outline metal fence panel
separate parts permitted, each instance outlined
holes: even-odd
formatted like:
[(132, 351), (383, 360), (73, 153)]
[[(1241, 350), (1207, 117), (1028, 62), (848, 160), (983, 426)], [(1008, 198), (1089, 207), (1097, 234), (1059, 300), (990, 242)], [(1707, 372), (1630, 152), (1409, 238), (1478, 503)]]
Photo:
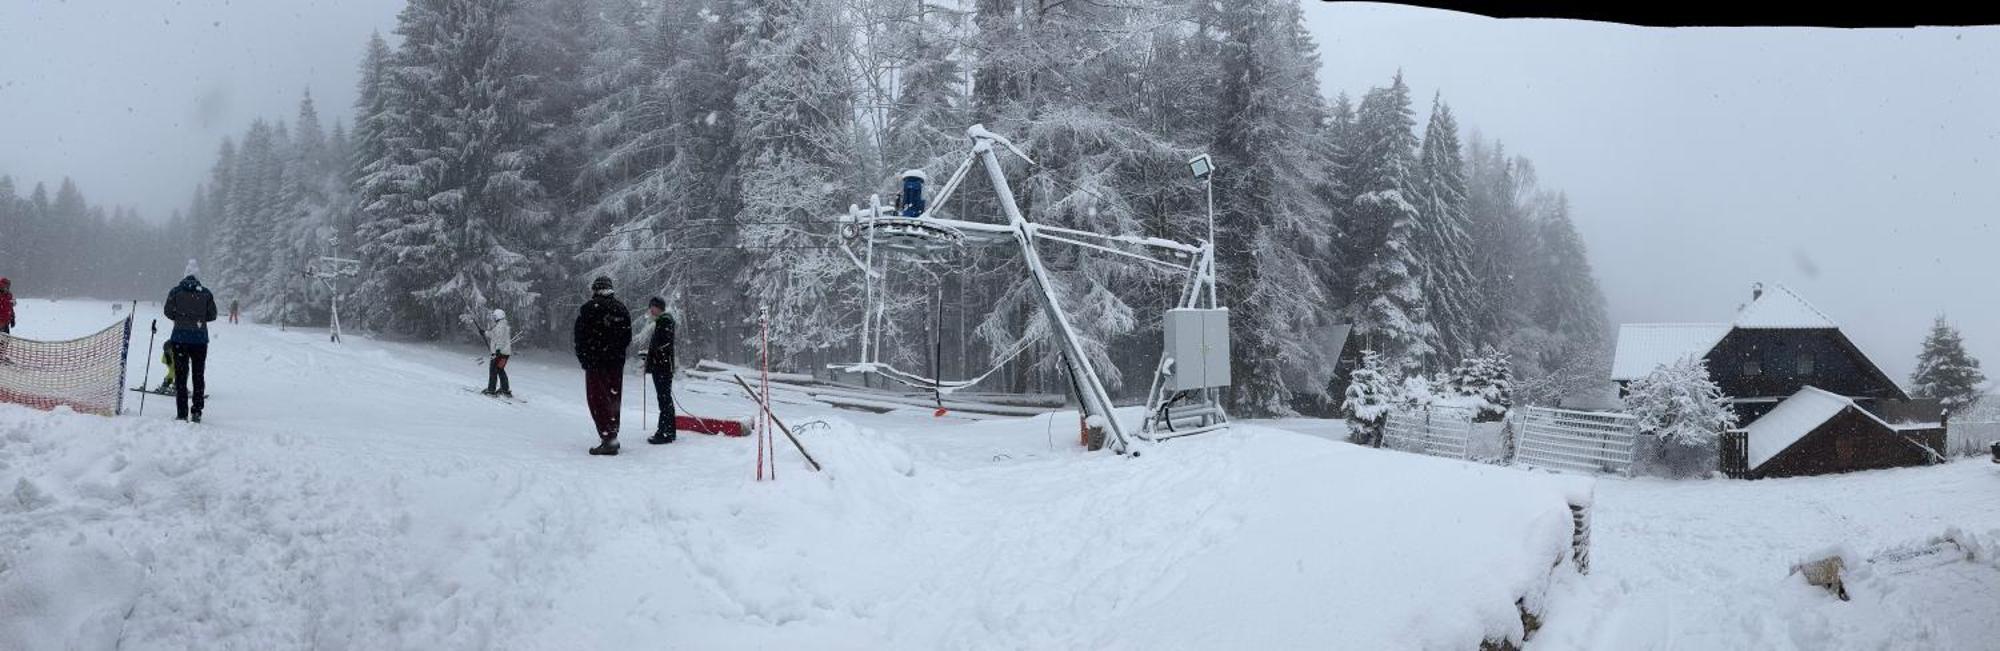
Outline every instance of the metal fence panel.
[(1412, 410), (1394, 410), (1388, 416), (1383, 427), (1383, 447), (1435, 456), (1466, 459), (1470, 456), (1474, 411), (1467, 408), (1440, 406), (1431, 406)]
[(1637, 419), (1631, 415), (1611, 412), (1588, 412), (1538, 407), (1526, 407), (1517, 410), (1517, 434), (1515, 462), (1525, 465), (1550, 469), (1594, 473), (1630, 475), (1637, 435)]

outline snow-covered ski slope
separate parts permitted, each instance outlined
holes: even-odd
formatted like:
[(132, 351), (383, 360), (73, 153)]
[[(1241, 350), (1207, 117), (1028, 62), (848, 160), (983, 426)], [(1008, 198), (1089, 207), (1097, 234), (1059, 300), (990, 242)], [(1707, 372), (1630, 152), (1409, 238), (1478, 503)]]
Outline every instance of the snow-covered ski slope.
[[(971, 422), (911, 413), (872, 414), (781, 403), (781, 414), (829, 470), (817, 476), (779, 439), (778, 482), (755, 482), (752, 440), (690, 435), (662, 448), (641, 441), (637, 394), (627, 396), (625, 455), (593, 458), (580, 372), (562, 353), (526, 354), (510, 363), (513, 388), (528, 404), (501, 403), (463, 390), (485, 379), (476, 350), (377, 342), (357, 335), (332, 345), (322, 332), (217, 323), (208, 363), (213, 399), (200, 426), (172, 423), (172, 401), (148, 398), (145, 415), (108, 418), (0, 406), (0, 649), (455, 649), (1474, 648), (1482, 639), (1520, 636), (1515, 599), (1541, 593), (1570, 534), (1562, 494), (1548, 478), (1510, 470), (1369, 450), (1259, 426), (1150, 448), (1138, 459), (1079, 451), (1075, 414)], [(22, 335), (58, 337), (114, 318), (104, 301), (23, 301)], [(714, 382), (679, 386), (690, 410), (703, 415), (748, 415), (750, 404)], [(134, 360), (144, 355), (147, 306), (142, 306)]]
[[(1568, 550), (1569, 524), (1560, 486), (1547, 475), (1347, 446), (1328, 422), (1290, 419), (1147, 448), (1139, 459), (1078, 451), (1075, 413), (977, 422), (931, 416), (928, 410), (875, 414), (780, 402), (779, 411), (829, 470), (816, 475), (779, 439), (779, 481), (756, 483), (752, 441), (686, 434), (665, 448), (641, 442), (637, 394), (627, 396), (625, 455), (593, 458), (580, 374), (561, 352), (526, 353), (509, 364), (519, 405), (467, 393), (485, 380), (477, 349), (377, 342), (357, 335), (331, 345), (321, 331), (218, 324), (210, 358), (211, 402), (203, 425), (171, 423), (172, 400), (148, 397), (145, 415), (109, 419), (0, 405), (0, 649), (1295, 649), (1474, 649), (1483, 638), (1518, 637), (1517, 597), (1546, 607), (1530, 649), (1992, 648), (2000, 635), (2000, 467), (1983, 461), (1831, 477), (1758, 481), (1598, 480), (1591, 575), (1549, 566)], [(49, 338), (91, 331), (116, 317), (102, 301), (23, 301), (21, 334)], [(1786, 575), (1791, 562), (1838, 544), (1856, 558), (1845, 603)], [(689, 409), (703, 416), (748, 416), (751, 406), (732, 385), (689, 381), (676, 386)], [(1982, 559), (1927, 551), (1950, 528), (1988, 551)], [(129, 385), (139, 384), (149, 306), (142, 306)]]

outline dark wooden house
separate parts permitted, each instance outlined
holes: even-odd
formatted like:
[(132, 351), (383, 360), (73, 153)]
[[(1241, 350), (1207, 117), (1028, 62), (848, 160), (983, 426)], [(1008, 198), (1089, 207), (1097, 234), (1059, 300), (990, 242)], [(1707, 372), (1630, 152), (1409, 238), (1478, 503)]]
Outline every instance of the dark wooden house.
[(1700, 357), (1738, 415), (1743, 428), (1724, 438), (1722, 468), (1734, 476), (1757, 477), (1811, 474), (1930, 463), (1944, 448), (1944, 416), (1936, 401), (1915, 401), (1843, 334), (1837, 323), (1788, 288), (1777, 284), (1766, 290), (1760, 285), (1731, 322), (1724, 324), (1628, 324), (1621, 327), (1613, 367), (1613, 379), (1622, 389), (1661, 365), (1689, 357)]

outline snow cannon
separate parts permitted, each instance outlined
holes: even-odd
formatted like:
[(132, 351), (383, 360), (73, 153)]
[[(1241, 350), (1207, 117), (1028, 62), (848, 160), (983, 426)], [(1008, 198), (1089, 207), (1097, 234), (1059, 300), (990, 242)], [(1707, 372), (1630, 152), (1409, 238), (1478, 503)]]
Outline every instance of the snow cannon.
[(744, 437), (749, 435), (751, 427), (747, 420), (733, 419), (705, 418), (678, 414), (675, 418), (675, 428), (679, 431), (689, 431), (702, 434), (719, 435), (734, 437)]
[(922, 169), (912, 169), (904, 172), (901, 176), (902, 183), (901, 190), (897, 203), (898, 212), (902, 217), (911, 218), (920, 217), (925, 212), (927, 205), (923, 195), (923, 190), (927, 180), (927, 175)]

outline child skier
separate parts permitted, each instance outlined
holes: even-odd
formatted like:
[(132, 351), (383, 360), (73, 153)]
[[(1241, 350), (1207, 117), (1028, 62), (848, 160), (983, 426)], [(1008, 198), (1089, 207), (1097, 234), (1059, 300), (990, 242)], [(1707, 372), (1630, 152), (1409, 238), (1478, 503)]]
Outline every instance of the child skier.
[(508, 376), (505, 369), (512, 352), (511, 329), (506, 320), (504, 311), (496, 308), (491, 313), (491, 326), (486, 330), (487, 340), (487, 348), (491, 350), (488, 385), (482, 393), (491, 396), (512, 397)]

